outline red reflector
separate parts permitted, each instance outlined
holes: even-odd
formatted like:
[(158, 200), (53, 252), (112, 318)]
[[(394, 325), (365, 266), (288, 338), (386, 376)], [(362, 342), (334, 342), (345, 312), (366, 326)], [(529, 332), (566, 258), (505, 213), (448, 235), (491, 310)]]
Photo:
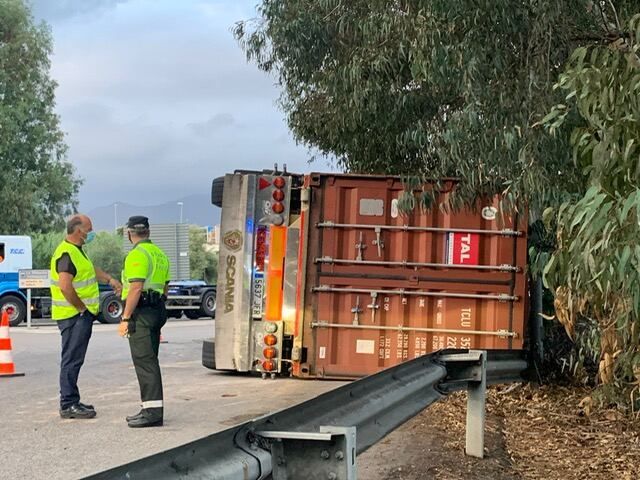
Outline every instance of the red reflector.
[(271, 182), (270, 181), (262, 177), (259, 180), (259, 190), (263, 190), (268, 187), (271, 186)]
[(274, 190), (273, 193), (273, 197), (277, 202), (281, 202), (284, 200), (285, 196), (284, 192), (281, 190)]
[(285, 208), (283, 204), (279, 202), (277, 202), (273, 204), (272, 209), (275, 213), (279, 214), (283, 213)]
[(273, 184), (276, 188), (281, 189), (285, 186), (286, 182), (286, 180), (282, 177), (276, 177), (273, 182)]
[(256, 255), (255, 253), (256, 261), (256, 270), (261, 272), (264, 271), (265, 261), (267, 253), (267, 231), (266, 227), (259, 227), (257, 231), (256, 240)]
[(268, 348), (264, 348), (263, 353), (264, 358), (269, 359), (273, 359), (277, 356), (277, 352), (275, 348), (271, 347), (266, 347)]
[(266, 360), (262, 362), (262, 366), (263, 370), (268, 371), (272, 371), (276, 369), (276, 365), (274, 361), (270, 360)]
[(265, 345), (270, 346), (276, 345), (277, 343), (277, 338), (276, 336), (272, 334), (269, 334), (264, 337), (264, 341)]

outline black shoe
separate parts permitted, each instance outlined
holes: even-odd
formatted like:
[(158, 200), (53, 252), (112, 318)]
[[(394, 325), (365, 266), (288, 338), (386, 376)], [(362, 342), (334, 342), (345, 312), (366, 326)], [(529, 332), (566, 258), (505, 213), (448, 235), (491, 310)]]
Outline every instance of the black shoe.
[(65, 409), (61, 409), (59, 413), (62, 419), (88, 419), (95, 418), (96, 414), (95, 410), (90, 410), (82, 407), (78, 404), (75, 404)]
[(90, 410), (95, 411), (95, 409), (93, 405), (83, 404), (85, 403), (79, 402), (78, 401), (78, 405), (83, 408), (87, 410)]
[(153, 418), (146, 416), (144, 414), (136, 418), (131, 419), (128, 423), (129, 428), (139, 428), (154, 427), (158, 427), (163, 425), (163, 418)]
[(128, 416), (126, 417), (126, 421), (129, 422), (138, 418), (144, 415), (144, 411), (142, 409), (141, 411), (134, 415)]

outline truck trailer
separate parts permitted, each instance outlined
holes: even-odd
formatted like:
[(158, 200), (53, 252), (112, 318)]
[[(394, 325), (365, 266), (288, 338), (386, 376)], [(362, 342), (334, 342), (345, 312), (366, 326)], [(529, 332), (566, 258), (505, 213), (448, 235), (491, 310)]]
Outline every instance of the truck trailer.
[(498, 197), (480, 201), (474, 207), (453, 212), (443, 208), (458, 182), (453, 178), (425, 184), (413, 194), (417, 197), (427, 189), (436, 189), (434, 208), (403, 212), (400, 203), (406, 189), (401, 177), (387, 176), (313, 173), (302, 175), (273, 172), (238, 171), (213, 181), (212, 202), (222, 208), (215, 336), (203, 344), (203, 364), (208, 368), (270, 375), (285, 374), (303, 378), (357, 378), (440, 349), (480, 349), (518, 354), (523, 351), (527, 324), (528, 290), (526, 272), (527, 250), (527, 219), (523, 212), (501, 217)]

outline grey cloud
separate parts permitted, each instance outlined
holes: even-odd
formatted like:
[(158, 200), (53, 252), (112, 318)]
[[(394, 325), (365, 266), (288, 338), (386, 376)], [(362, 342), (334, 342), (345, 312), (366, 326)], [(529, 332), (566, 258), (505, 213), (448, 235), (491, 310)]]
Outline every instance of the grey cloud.
[(232, 126), (236, 123), (232, 114), (225, 113), (215, 115), (206, 121), (205, 122), (193, 123), (188, 124), (188, 128), (197, 135), (203, 137), (208, 137), (220, 130)]
[(134, 102), (147, 104), (151, 101), (178, 102), (196, 100), (200, 103), (208, 99), (254, 99), (275, 98), (278, 94), (274, 81), (254, 66), (246, 63), (241, 49), (228, 37), (223, 43), (215, 37), (192, 35), (182, 32), (173, 36), (149, 39), (133, 34), (125, 35), (106, 43), (100, 39), (89, 39), (81, 44), (77, 42), (57, 46), (56, 51), (65, 58), (65, 63), (54, 64), (53, 75), (59, 80), (61, 92), (78, 96), (92, 96), (97, 94), (122, 99), (125, 95)]
[(37, 18), (52, 21), (70, 18), (80, 15), (101, 13), (120, 4), (128, 2), (130, 0), (31, 0), (32, 8), (34, 14)]
[[(230, 114), (219, 114), (202, 123), (148, 123), (138, 120), (120, 120), (113, 111), (98, 103), (68, 105), (61, 112), (63, 127), (68, 132), (69, 154), (85, 182), (81, 190), (80, 200), (83, 210), (118, 201), (142, 204), (162, 203), (166, 199), (196, 193), (208, 193), (211, 179), (236, 168), (262, 168), (275, 163), (287, 163), (291, 171), (307, 171), (306, 157), (295, 145), (278, 142), (284, 126), (268, 131), (263, 127), (264, 123), (274, 125), (273, 118), (254, 119), (247, 125), (237, 123)], [(213, 128), (213, 134), (209, 136), (193, 135), (193, 125), (198, 125), (204, 129)], [(225, 127), (231, 120), (235, 126), (231, 129)], [(224, 134), (216, 134), (216, 128), (222, 128)]]

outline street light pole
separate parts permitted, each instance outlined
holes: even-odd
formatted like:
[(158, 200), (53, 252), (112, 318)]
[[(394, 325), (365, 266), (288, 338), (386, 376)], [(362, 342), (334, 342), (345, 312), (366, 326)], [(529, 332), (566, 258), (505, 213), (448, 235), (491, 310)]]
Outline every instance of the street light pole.
[(117, 212), (117, 207), (118, 205), (116, 201), (114, 204), (114, 232), (118, 233), (117, 232), (118, 227)]
[(177, 202), (177, 206), (178, 204), (180, 207), (180, 224), (184, 223), (183, 222), (183, 207), (184, 203), (182, 202)]

